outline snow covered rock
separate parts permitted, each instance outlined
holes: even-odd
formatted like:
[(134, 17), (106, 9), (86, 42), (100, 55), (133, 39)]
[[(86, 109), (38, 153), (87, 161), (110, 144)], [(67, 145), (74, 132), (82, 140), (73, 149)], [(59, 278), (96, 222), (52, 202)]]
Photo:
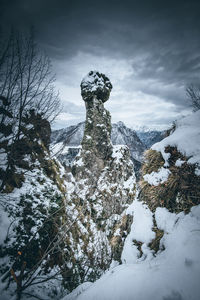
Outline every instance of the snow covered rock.
[(83, 100), (87, 102), (91, 100), (96, 96), (97, 99), (101, 99), (102, 102), (106, 102), (109, 98), (111, 89), (112, 89), (112, 85), (110, 81), (104, 74), (100, 73), (97, 71), (90, 71), (88, 75), (84, 77), (81, 83), (81, 94), (83, 98)]
[(153, 145), (151, 149), (146, 152), (145, 157), (145, 162), (142, 169), (143, 171), (143, 178), (141, 181), (141, 188), (140, 198), (143, 200), (154, 210), (159, 206), (166, 207), (173, 212), (178, 212), (183, 210), (187, 213), (192, 206), (199, 204), (200, 200), (200, 146), (200, 112), (198, 111), (176, 122), (176, 125), (171, 134), (160, 142)]
[[(141, 300), (147, 300), (151, 299), (158, 300), (165, 300), (169, 299), (178, 300), (198, 300), (200, 295), (200, 287), (199, 283), (200, 271), (200, 259), (199, 255), (200, 239), (199, 230), (200, 232), (200, 206), (194, 206), (189, 214), (179, 213), (180, 214), (171, 213), (165, 208), (157, 208), (155, 214), (155, 218), (159, 228), (164, 231), (162, 242), (165, 251), (160, 251), (155, 258), (147, 247), (146, 249), (147, 258), (142, 257), (138, 260), (137, 251), (132, 244), (125, 243), (124, 253), (123, 255), (129, 259), (121, 265), (116, 266), (108, 271), (98, 280), (92, 284), (88, 282), (80, 286), (70, 294), (61, 300), (119, 300), (123, 299), (128, 300), (134, 299)], [(147, 243), (153, 238), (152, 227), (152, 213), (139, 202), (136, 202), (133, 208), (136, 216), (136, 224), (132, 226), (131, 232), (132, 238), (136, 238), (142, 240)]]
[[(129, 197), (128, 194), (131, 190), (133, 186), (134, 180), (127, 185), (130, 176), (132, 180), (133, 169), (133, 165), (130, 159), (130, 154), (129, 149), (125, 146), (116, 146), (113, 148), (111, 141), (111, 117), (109, 112), (104, 108), (103, 101), (97, 98), (95, 93), (88, 103), (86, 101), (86, 121), (81, 150), (74, 163), (72, 171), (76, 181), (84, 180), (84, 185), (88, 185), (87, 193), (87, 197), (98, 198), (98, 194), (101, 194), (101, 198), (107, 198), (102, 196), (102, 190), (110, 191), (110, 197), (104, 202), (110, 203), (109, 198), (115, 198), (115, 193), (111, 192), (111, 190), (116, 191), (120, 189), (121, 193), (125, 195), (126, 200), (120, 200), (122, 203), (127, 201)], [(117, 197), (119, 197), (119, 192), (116, 192)], [(114, 206), (112, 209), (114, 213)]]
[[(71, 214), (76, 216), (82, 212), (82, 218), (74, 222), (74, 229), (71, 233), (72, 240), (77, 238), (79, 247), (74, 245), (75, 253), (77, 250), (76, 261), (74, 267), (79, 275), (77, 282), (74, 282), (74, 287), (80, 283), (89, 280), (94, 281), (110, 266), (112, 259), (121, 261), (121, 253), (124, 241), (130, 229), (131, 218), (127, 217), (125, 213), (126, 208), (133, 200), (135, 192), (135, 176), (129, 150), (127, 146), (113, 146), (111, 142), (111, 119), (110, 114), (104, 107), (103, 103), (105, 99), (101, 99), (99, 94), (94, 94), (86, 103), (86, 121), (82, 145), (81, 149), (72, 166), (72, 174), (67, 174), (68, 181), (67, 185), (68, 193), (68, 205), (72, 212)], [(79, 274), (85, 274), (82, 278)], [(99, 85), (98, 90), (103, 87)]]
[(194, 113), (177, 121), (175, 128), (171, 135), (170, 135), (160, 142), (152, 146), (152, 149), (156, 150), (161, 152), (167, 166), (168, 162), (168, 158), (165, 153), (165, 148), (169, 145), (172, 147), (176, 147), (179, 152), (188, 157), (188, 163), (195, 164), (197, 165), (197, 169), (200, 165), (200, 146), (199, 148), (200, 142), (200, 110)]
[[(84, 78), (81, 84), (81, 92), (82, 96), (85, 101), (86, 111), (86, 120), (84, 134), (82, 142), (82, 148), (84, 153), (89, 152), (93, 157), (90, 156), (90, 160), (94, 163), (93, 158), (94, 156), (94, 161), (97, 157), (101, 160), (106, 160), (111, 157), (112, 150), (112, 146), (110, 138), (111, 132), (111, 117), (109, 112), (105, 109), (103, 104), (109, 97), (112, 86), (108, 78), (104, 75), (97, 72), (91, 71), (86, 78)], [(85, 161), (89, 161), (87, 153)]]

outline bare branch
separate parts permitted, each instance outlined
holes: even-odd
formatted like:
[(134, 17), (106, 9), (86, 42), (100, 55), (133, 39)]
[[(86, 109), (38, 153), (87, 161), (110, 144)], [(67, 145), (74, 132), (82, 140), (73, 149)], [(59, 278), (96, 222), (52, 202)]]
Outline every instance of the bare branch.
[(191, 103), (191, 105), (193, 109), (193, 111), (196, 111), (200, 109), (200, 87), (195, 86), (191, 84), (191, 85), (186, 88), (186, 93), (187, 97)]

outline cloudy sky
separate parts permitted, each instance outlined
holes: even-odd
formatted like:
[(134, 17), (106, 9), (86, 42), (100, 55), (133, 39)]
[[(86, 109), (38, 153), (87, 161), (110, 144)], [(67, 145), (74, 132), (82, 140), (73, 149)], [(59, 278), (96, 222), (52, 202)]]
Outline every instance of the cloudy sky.
[(87, 0), (83, 1), (73, 0), (33, 0), (1, 0), (0, 8), (1, 28), (12, 25), (23, 30), (30, 25), (34, 25), (38, 42), (41, 48), (45, 50), (51, 58), (53, 66), (57, 78), (56, 85), (60, 92), (60, 96), (63, 104), (63, 110), (54, 127), (65, 127), (71, 124), (75, 124), (85, 119), (85, 106), (80, 94), (80, 81), (91, 70), (97, 70), (106, 74), (110, 79), (113, 85), (113, 89), (109, 101), (105, 104), (111, 113), (113, 122), (122, 120), (127, 126), (143, 125), (160, 128), (168, 126), (176, 119), (190, 112), (191, 108), (185, 94), (185, 88), (189, 83), (200, 84), (200, 1), (175, 1), (111, 0)]

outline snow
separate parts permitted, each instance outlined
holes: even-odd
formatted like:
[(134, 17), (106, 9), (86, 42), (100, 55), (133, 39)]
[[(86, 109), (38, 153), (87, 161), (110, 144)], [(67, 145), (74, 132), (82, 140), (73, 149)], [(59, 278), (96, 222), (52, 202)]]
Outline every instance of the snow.
[(147, 174), (143, 176), (144, 180), (148, 182), (151, 185), (158, 186), (160, 184), (165, 183), (163, 182), (167, 181), (168, 177), (171, 173), (170, 170), (162, 167), (162, 168), (159, 169), (158, 172), (152, 172), (149, 174)]
[(126, 181), (125, 180), (123, 185), (125, 189), (129, 189), (133, 188), (133, 184), (135, 181), (135, 177), (134, 176), (130, 176)]
[(11, 224), (9, 218), (8, 213), (2, 209), (0, 211), (0, 226), (1, 230), (0, 239), (0, 244), (2, 245), (7, 236), (9, 232), (8, 229), (9, 231), (9, 227)]
[(197, 166), (195, 170), (195, 174), (198, 176), (200, 176), (200, 166)]
[(64, 153), (68, 151), (68, 147), (67, 146), (67, 151), (65, 151), (64, 150), (64, 147), (62, 142), (59, 143), (51, 145), (50, 149), (53, 156), (62, 151), (63, 154), (63, 150), (65, 152)]
[(77, 297), (79, 295), (91, 286), (93, 284), (90, 282), (85, 282), (79, 286), (75, 289), (73, 291), (70, 295), (70, 299), (73, 300), (75, 300)]
[[(104, 88), (109, 90), (109, 88), (105, 85), (104, 78), (96, 71), (91, 71), (84, 77), (81, 83), (81, 87), (84, 89), (87, 89), (89, 91), (94, 92), (98, 89), (100, 88)], [(106, 81), (109, 82), (109, 80)]]
[(95, 126), (100, 127), (105, 127), (105, 124), (98, 124)]
[(164, 139), (160, 142), (153, 145), (151, 149), (159, 151), (163, 154), (162, 155), (165, 160), (165, 164), (167, 167), (169, 155), (167, 155), (164, 151), (166, 146), (168, 146), (168, 145), (177, 147), (178, 151), (179, 151), (188, 157), (190, 157), (188, 161), (188, 163), (196, 164), (194, 163), (196, 163), (200, 165), (200, 146), (199, 148), (200, 142), (200, 111), (198, 111), (194, 113), (177, 121), (176, 128), (174, 132), (169, 136)]
[[(63, 143), (64, 142), (58, 142), (60, 143), (52, 144), (51, 143), (50, 152), (51, 150), (51, 155), (53, 156), (64, 155), (68, 154), (70, 149), (72, 149), (72, 146), (68, 146)], [(81, 149), (81, 146), (73, 146), (74, 149)], [(90, 138), (89, 136), (88, 138)]]
[(80, 166), (80, 167), (84, 165), (84, 163), (82, 159), (82, 157), (81, 157), (74, 163), (78, 166)]
[(120, 163), (121, 162), (122, 164), (122, 161), (124, 153), (125, 150), (129, 148), (128, 147), (124, 145), (114, 145), (113, 147), (113, 151), (112, 156), (116, 161), (116, 163)]
[[(136, 199), (133, 203), (133, 205), (127, 211), (128, 214), (133, 214), (133, 222), (131, 228), (131, 230), (125, 241), (121, 259), (122, 259), (122, 262), (127, 263), (134, 263), (138, 260), (139, 252), (136, 247), (133, 243), (133, 239), (139, 242), (141, 242), (147, 245), (149, 243), (155, 238), (155, 234), (152, 230), (153, 224), (152, 213), (145, 204), (144, 204)], [(145, 255), (151, 257), (152, 255), (150, 250), (146, 249), (145, 250)]]
[(178, 159), (175, 164), (175, 166), (180, 167), (181, 167), (184, 162), (185, 164), (185, 161), (180, 159)]
[(162, 208), (158, 207), (156, 210), (155, 214), (155, 218), (158, 228), (165, 231), (167, 233), (172, 232), (173, 228), (180, 217), (183, 217), (184, 215), (181, 216), (181, 213), (178, 215), (174, 213), (170, 213), (166, 208)]
[[(155, 215), (156, 220), (160, 229), (164, 230), (164, 235), (161, 242), (165, 247), (165, 251), (159, 251), (156, 257), (152, 256), (147, 259), (132, 261), (126, 263), (115, 267), (106, 272), (101, 278), (94, 283), (86, 283), (80, 286), (70, 294), (64, 297), (63, 300), (119, 300), (148, 300), (152, 299), (157, 300), (200, 300), (200, 287), (199, 283), (200, 273), (200, 258), (199, 254), (200, 242), (200, 205), (192, 208), (190, 213), (186, 215), (182, 213), (176, 215), (172, 213), (168, 212), (166, 208), (157, 208)], [(152, 216), (146, 207), (141, 203), (137, 201), (128, 211), (133, 210), (134, 216), (135, 227), (132, 227), (130, 235), (146, 242), (150, 241), (153, 236), (152, 231)]]

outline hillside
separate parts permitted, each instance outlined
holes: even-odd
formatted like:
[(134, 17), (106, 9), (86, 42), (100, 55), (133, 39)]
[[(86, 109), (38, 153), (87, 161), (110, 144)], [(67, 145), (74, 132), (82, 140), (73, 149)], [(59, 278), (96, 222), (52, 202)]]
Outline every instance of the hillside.
[[(151, 153), (146, 155), (146, 161), (143, 167), (143, 179), (141, 183), (141, 191), (125, 213), (134, 217), (130, 232), (125, 242), (122, 253), (122, 264), (118, 266), (113, 265), (96, 283), (88, 283), (80, 286), (70, 294), (66, 296), (63, 300), (82, 299), (128, 299), (156, 299), (191, 299), (198, 300), (200, 295), (199, 279), (200, 273), (200, 260), (199, 256), (200, 238), (200, 206), (199, 202), (200, 196), (200, 178), (199, 174), (200, 160), (200, 111), (177, 122), (170, 135), (158, 143), (152, 146)], [(146, 205), (140, 201), (145, 198)], [(179, 177), (178, 173), (182, 171), (182, 177)], [(162, 189), (163, 198), (159, 198)]]

